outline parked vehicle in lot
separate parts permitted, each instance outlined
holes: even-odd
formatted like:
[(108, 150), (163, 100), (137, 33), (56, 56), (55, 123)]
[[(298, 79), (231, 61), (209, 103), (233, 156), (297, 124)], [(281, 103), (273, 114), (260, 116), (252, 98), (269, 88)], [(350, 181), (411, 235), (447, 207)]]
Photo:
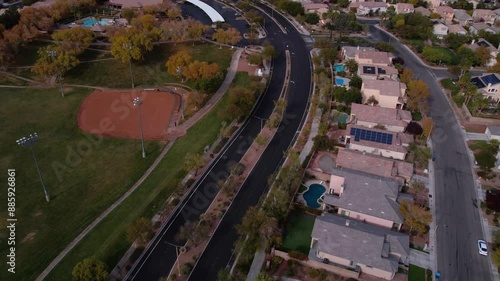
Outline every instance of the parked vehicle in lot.
[(486, 256), (488, 253), (487, 247), (487, 243), (483, 240), (478, 240), (478, 246), (479, 254)]

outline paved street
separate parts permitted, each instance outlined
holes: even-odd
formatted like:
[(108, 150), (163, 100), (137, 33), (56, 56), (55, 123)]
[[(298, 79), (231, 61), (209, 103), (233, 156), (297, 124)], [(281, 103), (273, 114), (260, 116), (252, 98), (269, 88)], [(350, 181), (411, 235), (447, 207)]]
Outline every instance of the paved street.
[[(476, 190), (470, 161), (461, 128), (449, 104), (441, 90), (435, 77), (446, 77), (442, 70), (430, 70), (424, 65), (410, 52), (399, 43), (392, 39), (392, 43), (396, 46), (396, 54), (405, 60), (405, 67), (412, 69), (419, 79), (424, 80), (430, 89), (431, 95), (430, 101), (431, 109), (430, 116), (434, 119), (435, 125), (432, 141), (436, 159), (434, 163), (435, 171), (435, 195), (437, 232), (437, 254), (437, 268), (441, 273), (440, 280), (455, 281), (485, 281), (492, 280), (489, 258), (479, 255), (477, 245), (477, 239), (483, 239), (484, 235), (478, 209), (473, 205), (473, 201), (476, 197)], [(389, 42), (389, 36), (371, 25), (369, 31), (374, 40)]]
[[(262, 158), (257, 164), (223, 219), (218, 229), (213, 235), (205, 253), (200, 257), (189, 280), (201, 280), (208, 281), (215, 280), (218, 271), (226, 266), (233, 256), (232, 247), (236, 237), (234, 226), (239, 223), (247, 208), (256, 204), (261, 196), (267, 189), (267, 177), (276, 170), (283, 158), (283, 153), (288, 147), (295, 135), (305, 111), (310, 90), (310, 65), (308, 55), (298, 58), (292, 54), (293, 65), (291, 75), (292, 79), (299, 82), (290, 84), (288, 95), (289, 101), (286, 114), (276, 137), (271, 141)], [(156, 281), (161, 277), (167, 276), (176, 260), (176, 248), (168, 243), (183, 244), (176, 241), (175, 236), (181, 226), (188, 220), (195, 220), (206, 210), (216, 194), (215, 184), (227, 177), (230, 164), (238, 162), (249, 147), (253, 140), (260, 130), (260, 120), (256, 118), (249, 118), (236, 138), (228, 146), (201, 177), (194, 189), (180, 204), (181, 208), (175, 211), (172, 217), (162, 228), (160, 232), (134, 266), (125, 280)], [(276, 48), (278, 54), (274, 61), (272, 76), (267, 89), (255, 110), (252, 114), (262, 118), (267, 118), (272, 111), (274, 101), (280, 96), (285, 74), (285, 51), (287, 44), (292, 53), (308, 53), (303, 42), (297, 33), (285, 37), (272, 20), (266, 20), (266, 28), (270, 34), (277, 34), (270, 41)], [(291, 29), (289, 23), (281, 23)], [(226, 13), (234, 17), (235, 13)]]

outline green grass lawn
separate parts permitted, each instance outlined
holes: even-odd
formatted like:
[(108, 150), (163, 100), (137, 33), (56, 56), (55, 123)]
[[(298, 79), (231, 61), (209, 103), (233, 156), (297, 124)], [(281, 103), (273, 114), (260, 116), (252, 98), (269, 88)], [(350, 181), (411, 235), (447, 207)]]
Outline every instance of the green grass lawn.
[(289, 217), (288, 216), (284, 240), (283, 241), (283, 247), (286, 251), (296, 250), (308, 255), (311, 241), (311, 235), (314, 224), (315, 217), (297, 210), (290, 212)]
[[(225, 95), (212, 111), (192, 127), (189, 130), (185, 136), (177, 140), (165, 157), (158, 166), (142, 185), (73, 249), (49, 275), (47, 280), (69, 280), (74, 265), (88, 256), (94, 256), (108, 264), (110, 270), (114, 267), (122, 256), (130, 246), (125, 237), (126, 230), (130, 223), (140, 216), (152, 217), (158, 211), (169, 196), (175, 191), (186, 174), (182, 169), (183, 159), (187, 153), (202, 153), (205, 146), (214, 142), (218, 137), (224, 117), (221, 113), (226, 108), (229, 95)], [(246, 73), (237, 73), (232, 86), (248, 87), (250, 79)]]
[[(456, 55), (451, 49), (438, 46), (433, 46), (429, 48), (431, 48), (439, 51), (441, 54), (440, 56), (441, 64), (447, 63), (451, 63), (454, 59)], [(440, 61), (436, 61), (437, 64)]]
[[(230, 64), (232, 56), (232, 50), (227, 48), (219, 49), (216, 45), (210, 44), (200, 44), (193, 46), (190, 44), (182, 45), (162, 44), (154, 48), (152, 52), (146, 54), (143, 61), (132, 63), (134, 81), (136, 86), (145, 87), (151, 87), (168, 83), (179, 83), (180, 79), (167, 73), (166, 62), (169, 56), (180, 50), (184, 50), (190, 53), (193, 59), (203, 61), (216, 62), (220, 65), (221, 69), (226, 69)], [(115, 88), (131, 88), (131, 83), (129, 69), (129, 64), (113, 60), (107, 61), (81, 64), (68, 72), (64, 78), (64, 83), (89, 85)], [(192, 81), (186, 83), (190, 85)]]
[(425, 269), (412, 264), (410, 264), (409, 267), (408, 277), (408, 281), (426, 281), (425, 273)]
[(299, 193), (304, 193), (308, 188), (304, 185), (302, 184), (299, 189), (298, 192)]
[[(16, 228), (17, 248), (16, 247), (17, 269), (15, 276), (1, 270), (0, 280), (34, 280), (58, 253), (99, 214), (127, 190), (137, 181), (159, 153), (161, 146), (158, 142), (146, 142), (146, 149), (149, 155), (145, 160), (141, 156), (141, 145), (139, 140), (127, 140), (90, 136), (77, 128), (77, 114), (81, 103), (90, 91), (86, 89), (74, 90), (62, 99), (57, 88), (43, 89), (10, 89), (0, 88), (2, 99), (0, 110), (5, 118), (0, 118), (0, 138), (2, 142), (0, 149), (0, 167), (4, 171), (10, 168), (16, 169), (16, 216), (19, 222)], [(35, 149), (51, 201), (46, 202), (30, 151), (17, 145), (15, 140), (34, 132), (39, 134), (40, 140)], [(7, 243), (0, 243), (0, 255), (5, 256), (7, 252)], [(0, 211), (0, 219), (5, 220), (7, 213), (3, 207)], [(5, 223), (0, 230), (0, 237), (6, 237)], [(6, 202), (6, 192), (1, 192), (0, 201)], [(2, 180), (6, 183), (6, 173), (2, 173)]]
[(424, 40), (418, 39), (405, 39), (404, 42), (404, 44), (415, 46), (419, 46), (417, 45), (423, 46), (424, 44)]
[(457, 91), (459, 88), (459, 86), (455, 82), (448, 78), (441, 80), (441, 85), (446, 89), (453, 91)]

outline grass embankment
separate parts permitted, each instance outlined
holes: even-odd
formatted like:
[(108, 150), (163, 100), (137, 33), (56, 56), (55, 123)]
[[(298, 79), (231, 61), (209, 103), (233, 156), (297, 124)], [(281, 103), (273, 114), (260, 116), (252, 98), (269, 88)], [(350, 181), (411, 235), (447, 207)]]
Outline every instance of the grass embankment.
[(283, 248), (287, 251), (295, 250), (303, 253), (307, 255), (309, 252), (311, 240), (311, 236), (312, 230), (314, 225), (315, 217), (297, 210), (295, 210), (290, 212), (287, 223), (284, 240), (283, 241)]
[[(69, 280), (74, 265), (89, 256), (93, 256), (107, 263), (111, 270), (130, 246), (130, 243), (126, 241), (126, 230), (137, 217), (144, 216), (150, 218), (156, 213), (171, 194), (175, 191), (186, 174), (182, 167), (183, 159), (187, 153), (202, 153), (205, 146), (214, 142), (218, 137), (222, 124), (225, 119), (222, 114), (228, 103), (227, 93), (212, 110), (196, 124), (188, 130), (187, 134), (177, 140), (165, 157), (142, 185), (75, 247), (48, 276), (47, 280)], [(249, 81), (247, 73), (237, 73), (231, 87), (249, 87)]]
[[(128, 140), (90, 136), (77, 128), (77, 114), (81, 103), (91, 90), (77, 89), (70, 92), (62, 99), (57, 88), (43, 89), (12, 89), (0, 88), (1, 99), (0, 138), (2, 142), (0, 149), (0, 167), (2, 171), (2, 180), (7, 183), (6, 172), (9, 168), (16, 169), (16, 217), (18, 221), (16, 228), (16, 255), (17, 259), (16, 274), (10, 274), (4, 269), (0, 274), (0, 280), (33, 280), (68, 243), (79, 233), (99, 214), (127, 190), (138, 179), (157, 156), (161, 147), (158, 142), (146, 142), (146, 149), (149, 155), (145, 160), (141, 156), (141, 145), (139, 140)], [(34, 132), (38, 133), (40, 140), (34, 147), (51, 201), (46, 203), (43, 191), (30, 151), (17, 145), (15, 140)], [(5, 257), (7, 253), (7, 243), (0, 243), (0, 255)], [(0, 219), (6, 220), (6, 208), (1, 208)], [(6, 192), (1, 192), (0, 201), (6, 202)], [(2, 224), (1, 237), (6, 237), (5, 224)]]

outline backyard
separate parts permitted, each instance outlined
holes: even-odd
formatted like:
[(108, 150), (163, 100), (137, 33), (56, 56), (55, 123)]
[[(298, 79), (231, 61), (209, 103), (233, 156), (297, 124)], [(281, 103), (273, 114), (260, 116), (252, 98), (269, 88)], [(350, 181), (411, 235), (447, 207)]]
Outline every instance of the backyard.
[(409, 265), (408, 277), (408, 281), (431, 281), (432, 279), (432, 272), (430, 271), (412, 264)]
[(299, 251), (307, 255), (309, 252), (311, 240), (311, 235), (314, 224), (315, 218), (313, 215), (310, 215), (298, 210), (294, 210), (290, 212), (287, 220), (287, 224), (284, 236), (283, 245), (284, 250), (289, 251), (296, 250), (294, 251)]

